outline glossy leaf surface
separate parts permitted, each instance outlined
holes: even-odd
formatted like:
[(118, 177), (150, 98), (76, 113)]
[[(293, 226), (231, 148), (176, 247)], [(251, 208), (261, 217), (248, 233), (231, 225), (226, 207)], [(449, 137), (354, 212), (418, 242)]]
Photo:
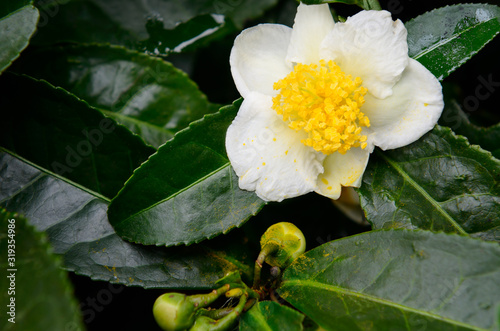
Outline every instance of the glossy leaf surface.
[(252, 192), (240, 190), (238, 186), (238, 179), (230, 164), (225, 151), (225, 132), (236, 115), (241, 103), (241, 98), (231, 106), (223, 107), (218, 113), (206, 116), (179, 133), (164, 145), (138, 169), (110, 205), (108, 213), (111, 224), (122, 238), (138, 243), (170, 246), (182, 244), (190, 244), (228, 232), (232, 228), (239, 227), (262, 208), (265, 203)]
[(302, 322), (305, 317), (301, 313), (288, 307), (284, 306), (272, 301), (262, 301), (255, 304), (250, 310), (243, 314), (240, 320), (239, 331), (251, 331), (255, 330), (270, 331), (276, 330), (285, 331), (299, 331), (303, 330)]
[(409, 55), (420, 62), (440, 80), (442, 80), (480, 50), (500, 32), (500, 8), (494, 5), (482, 4), (460, 4), (432, 10), (409, 21), (405, 24), (408, 31), (408, 39)]
[(237, 30), (232, 21), (227, 19), (223, 15), (213, 14), (204, 14), (195, 17), (186, 22), (177, 25), (171, 29), (165, 29), (163, 21), (156, 18), (150, 20), (145, 24), (149, 34), (148, 39), (139, 43), (138, 49), (152, 55), (167, 55), (171, 53), (179, 53), (189, 51), (208, 44), (212, 41), (221, 38), (230, 33), (235, 33)]
[(405, 147), (390, 151), (373, 153), (364, 175), (362, 187), (358, 189), (362, 206), (368, 219), (374, 229), (391, 228), (418, 228), (430, 230), (469, 234), (483, 239), (500, 241), (500, 161), (492, 157), (490, 153), (481, 149), (477, 146), (471, 146), (464, 137), (454, 135), (450, 129), (437, 126), (434, 130), (425, 135), (418, 141)]
[[(56, 2), (45, 2), (41, 0), (37, 2), (42, 14), (40, 31), (34, 42), (38, 44), (52, 44), (56, 42), (67, 41), (89, 43), (108, 43), (124, 46), (131, 49), (151, 52), (156, 55), (166, 55), (175, 47), (184, 48), (183, 43), (191, 44), (202, 39), (207, 39), (224, 30), (231, 31), (232, 21), (240, 30), (246, 20), (257, 17), (276, 4), (278, 0), (200, 0), (190, 1), (188, 6), (184, 0), (167, 0), (163, 1), (149, 0), (132, 0), (128, 1), (114, 0), (70, 0), (60, 5)], [(213, 18), (215, 22), (208, 25), (206, 21), (199, 21), (198, 16), (214, 14)], [(182, 23), (189, 24), (176, 31), (172, 30)]]
[[(27, 221), (24, 217), (13, 213), (9, 213), (0, 208), (0, 251), (3, 257), (0, 261), (1, 273), (0, 285), (3, 291), (0, 301), (4, 315), (0, 323), (0, 327), (2, 331), (21, 330), (52, 330), (56, 331), (75, 330), (83, 330), (79, 307), (73, 296), (73, 290), (66, 273), (61, 268), (60, 258), (54, 255), (45, 235), (36, 231)], [(8, 305), (13, 305), (14, 315), (8, 314), (12, 309)], [(8, 252), (13, 258), (8, 259)]]
[[(65, 91), (42, 81), (37, 81), (27, 77), (5, 74), (0, 79), (0, 89), (4, 96), (0, 100), (0, 111), (2, 118), (0, 122), (0, 146), (12, 151), (38, 165), (66, 177), (87, 188), (108, 197), (113, 197), (136, 168), (154, 152), (153, 148), (146, 146), (142, 140), (123, 127), (106, 117), (86, 103)], [(31, 91), (29, 97), (26, 96), (25, 90)]]
[(0, 73), (4, 71), (19, 55), (27, 46), (31, 37), (36, 29), (37, 22), (39, 17), (39, 13), (37, 9), (31, 5), (31, 1), (4, 1), (0, 6), (0, 45), (3, 45), (0, 48)]
[(0, 152), (0, 176), (2, 180), (0, 194), (0, 205), (11, 211), (16, 211), (27, 216), (30, 222), (40, 231), (45, 231), (56, 253), (64, 255), (64, 265), (69, 270), (95, 279), (148, 288), (170, 288), (174, 289), (191, 288), (211, 288), (214, 282), (232, 270), (240, 270), (245, 280), (249, 280), (253, 271), (254, 256), (258, 253), (258, 248), (246, 239), (246, 235), (240, 230), (219, 240), (214, 240), (205, 245), (169, 248), (136, 245), (125, 241), (115, 234), (107, 219), (106, 213), (108, 201), (93, 192), (82, 188), (74, 183), (64, 180), (45, 170), (4, 152)]
[(498, 330), (496, 311), (500, 301), (500, 246), (495, 243), (489, 243), (467, 237), (424, 231), (390, 230), (370, 232), (330, 242), (305, 253), (286, 269), (279, 291), (280, 295), (327, 330), (488, 330)]
[[(205, 114), (217, 111), (216, 107), (208, 102), (206, 97), (186, 74), (166, 61), (120, 47), (105, 45), (80, 45), (76, 46), (52, 47), (29, 53), (15, 68), (18, 72), (49, 81), (52, 85), (60, 86), (87, 102), (143, 138), (147, 142), (156, 148), (172, 137), (175, 132), (186, 127), (191, 122), (200, 118)], [(40, 62), (45, 64), (40, 66)]]

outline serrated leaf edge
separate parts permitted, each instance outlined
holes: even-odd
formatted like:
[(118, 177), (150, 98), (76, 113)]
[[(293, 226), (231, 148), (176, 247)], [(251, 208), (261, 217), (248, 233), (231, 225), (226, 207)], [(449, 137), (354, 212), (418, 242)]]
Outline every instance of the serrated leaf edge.
[[(11, 151), (0, 146), (0, 151), (10, 155), (15, 158), (35, 168), (40, 171), (44, 174), (58, 179), (89, 194), (96, 198), (108, 203), (112, 200), (102, 195), (83, 186), (68, 179), (53, 172), (34, 163), (22, 157)], [(23, 189), (25, 188), (21, 188), (21, 190)]]
[[(239, 228), (243, 225), (253, 216), (254, 216), (264, 207), (265, 203), (263, 203), (256, 211), (241, 221), (241, 223), (237, 225), (228, 228), (224, 231), (192, 241), (187, 240), (178, 242), (174, 244), (140, 241), (125, 235), (119, 234), (120, 237), (130, 242), (138, 244), (161, 246), (168, 247), (184, 245), (188, 246), (192, 244), (196, 244), (202, 241), (211, 239), (222, 234), (226, 234), (231, 230), (235, 228)], [(177, 137), (188, 133), (191, 129), (203, 124), (207, 120), (211, 120), (220, 116), (228, 112), (239, 105), (243, 99), (239, 98), (230, 105), (227, 105), (220, 108), (218, 112), (204, 115), (201, 119), (191, 122), (189, 126), (177, 132), (174, 137), (158, 148), (167, 148), (166, 144), (176, 144), (175, 140)], [(119, 222), (124, 222), (137, 215), (167, 201), (195, 185), (201, 181), (226, 168), (231, 167), (231, 165), (227, 156), (222, 155), (223, 158), (228, 159), (228, 162), (220, 167), (187, 186), (174, 194), (169, 196), (142, 210), (141, 210)], [(125, 183), (122, 188), (112, 200), (111, 199), (110, 207), (114, 200), (119, 198), (120, 194), (125, 188), (128, 182), (132, 180), (136, 172), (140, 170), (142, 166), (158, 155), (158, 151), (153, 154), (139, 167), (135, 169), (132, 175)]]
[[(377, 150), (376, 153), (383, 158), (385, 162), (386, 162), (402, 176), (404, 180), (408, 182), (415, 189), (445, 217), (457, 230), (461, 235), (470, 236), (474, 234), (466, 232), (438, 203), (435, 199), (430, 196), (427, 192), (410, 177), (393, 161), (386, 156), (384, 152)], [(490, 160), (496, 163), (500, 166), (500, 161), (493, 156), (491, 152), (483, 149), (478, 145), (470, 144), (468, 140), (465, 136), (455, 134), (450, 128), (437, 125), (436, 124), (435, 129), (441, 132), (454, 138), (459, 142), (463, 143), (471, 149), (484, 154), (490, 158)], [(373, 225), (373, 223), (365, 212), (365, 216), (369, 222)], [(360, 191), (357, 189), (358, 194), (362, 195)], [(485, 168), (490, 173), (489, 169)]]
[[(462, 31), (458, 34), (454, 34), (448, 39), (440, 41), (430, 47), (423, 50), (419, 53), (411, 57), (416, 60), (417, 60), (424, 55), (437, 48), (447, 43), (451, 40), (455, 39), (459, 37), (464, 33), (480, 25), (488, 22), (495, 19), (500, 22), (500, 17), (492, 17), (494, 18), (484, 21), (482, 21), (475, 25), (470, 27), (467, 29)], [(480, 51), (493, 39), (500, 33), (498, 30), (495, 34), (478, 49), (470, 53), (469, 53), (467, 57), (462, 58), (462, 61), (458, 63), (458, 65), (448, 70), (446, 74), (436, 78), (441, 81)], [(445, 9), (446, 8), (456, 7), (460, 6), (467, 5), (482, 7), (489, 6), (499, 8), (496, 5), (482, 4), (465, 3), (463, 4), (449, 5), (431, 10), (424, 13), (406, 22), (405, 25), (411, 22), (413, 22), (421, 16)]]
[(26, 9), (27, 8), (33, 9), (36, 11), (37, 15), (36, 19), (34, 23), (34, 28), (30, 35), (28, 36), (23, 48), (21, 49), (20, 49), (18, 54), (13, 58), (11, 58), (9, 62), (4, 66), (0, 68), (0, 73), (1, 73), (6, 69), (19, 57), (21, 53), (29, 44), (30, 39), (32, 38), (36, 30), (37, 32), (37, 27), (40, 16), (39, 12), (37, 8), (31, 4), (24, 5), (26, 6), (21, 7), (5, 16), (0, 18), (0, 21), (8, 18)]

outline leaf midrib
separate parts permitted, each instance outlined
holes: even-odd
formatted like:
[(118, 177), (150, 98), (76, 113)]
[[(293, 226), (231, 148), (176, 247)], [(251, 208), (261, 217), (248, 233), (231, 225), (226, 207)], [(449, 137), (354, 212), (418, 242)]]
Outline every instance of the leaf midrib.
[(131, 116), (125, 115), (118, 112), (115, 112), (107, 110), (101, 108), (97, 108), (107, 116), (112, 117), (117, 117), (139, 125), (149, 127), (157, 131), (165, 133), (173, 136), (175, 132), (172, 130), (167, 129), (151, 123), (140, 120)]
[[(100, 200), (110, 204), (111, 200), (110, 199), (102, 195), (83, 186), (53, 172), (49, 171), (49, 170), (38, 165), (0, 146), (0, 153), (3, 152), (10, 155), (15, 158), (35, 168), (40, 171), (43, 175), (53, 177), (63, 181), (64, 182), (89, 194)], [(41, 176), (36, 177), (42, 177)]]
[(447, 322), (454, 325), (480, 331), (488, 331), (488, 329), (481, 328), (465, 323), (451, 319), (447, 317), (435, 314), (425, 311), (410, 307), (364, 293), (355, 291), (337, 286), (317, 282), (309, 280), (304, 280), (287, 280), (283, 281), (281, 288), (288, 286), (310, 287), (327, 290), (341, 294), (363, 299), (369, 301), (393, 307), (397, 309), (421, 315), (429, 318)]
[(465, 235), (469, 235), (442, 207), (432, 196), (431, 196), (412, 178), (394, 161), (379, 151), (378, 154), (380, 156), (400, 174), (404, 179), (407, 182), (424, 197), (425, 201), (426, 200), (461, 234)]
[(483, 24), (485, 24), (491, 21), (497, 19), (494, 17), (486, 21), (483, 21), (471, 26), (467, 29), (463, 30), (459, 33), (454, 34), (448, 39), (443, 40), (424, 50), (414, 56), (411, 57), (416, 60), (437, 48), (442, 46), (458, 38), (458, 37), (472, 29), (473, 29)]
[(119, 223), (125, 223), (132, 219), (136, 216), (149, 210), (162, 203), (172, 199), (176, 197), (176, 196), (193, 187), (208, 178), (231, 165), (230, 162), (227, 162), (221, 166), (213, 171), (201, 177), (197, 180), (188, 185), (172, 194), (165, 198), (153, 204), (146, 208), (142, 209), (128, 217), (121, 222)]

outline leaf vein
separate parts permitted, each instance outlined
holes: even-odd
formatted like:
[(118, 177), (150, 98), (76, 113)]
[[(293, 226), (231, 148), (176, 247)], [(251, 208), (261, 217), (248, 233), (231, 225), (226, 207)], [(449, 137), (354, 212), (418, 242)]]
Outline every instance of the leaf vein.
[(496, 18), (492, 18), (492, 19), (485, 21), (483, 21), (471, 26), (468, 28), (463, 30), (459, 33), (454, 34), (448, 39), (443, 40), (424, 50), (412, 57), (416, 60), (419, 58), (429, 53), (435, 49), (444, 45), (452, 41), (453, 40), (458, 38), (463, 34), (469, 31), (470, 30), (475, 28), (481, 25), (489, 22), (493, 20), (496, 20)]
[(395, 169), (403, 178), (406, 181), (430, 203), (450, 224), (457, 229), (460, 234), (468, 235), (466, 231), (449, 215), (435, 199), (431, 196), (412, 178), (393, 160), (388, 157), (382, 153), (379, 153), (385, 161)]
[(131, 215), (123, 221), (124, 223), (131, 219), (135, 218), (138, 215), (143, 213), (148, 210), (149, 210), (162, 203), (172, 199), (175, 200), (174, 198), (183, 192), (195, 186), (211, 176), (229, 166), (231, 166), (230, 165), (229, 161), (217, 169), (201, 177), (197, 180), (183, 188), (179, 190), (165, 198), (155, 203), (150, 206)]
[(447, 317), (438, 315), (433, 313), (421, 310), (384, 299), (368, 294), (359, 292), (333, 285), (327, 284), (302, 279), (300, 280), (289, 280), (282, 283), (281, 287), (292, 286), (294, 285), (299, 286), (315, 288), (327, 290), (335, 292), (339, 295), (345, 295), (366, 300), (395, 308), (399, 310), (417, 314), (440, 321), (444, 321), (453, 325), (467, 328), (475, 330), (487, 331), (487, 329), (480, 328), (463, 322), (457, 321)]

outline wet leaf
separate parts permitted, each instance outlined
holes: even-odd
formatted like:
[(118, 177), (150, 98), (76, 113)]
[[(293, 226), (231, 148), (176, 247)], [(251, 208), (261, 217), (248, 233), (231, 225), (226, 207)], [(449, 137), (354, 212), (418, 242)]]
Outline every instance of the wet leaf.
[(38, 10), (32, 5), (32, 1), (11, 0), (0, 3), (0, 45), (3, 45), (0, 49), (0, 73), (4, 71), (20, 54), (27, 46), (31, 37), (35, 31), (39, 15)]
[(221, 108), (219, 113), (205, 116), (202, 120), (196, 121), (165, 144), (138, 169), (110, 205), (108, 213), (110, 222), (121, 237), (127, 240), (149, 245), (164, 245), (169, 246), (194, 243), (217, 236), (241, 225), (263, 207), (264, 202), (252, 192), (240, 190), (238, 186), (238, 179), (231, 166), (225, 151), (225, 137), (227, 128), (235, 117), (241, 103), (241, 98), (231, 106)]
[(163, 21), (156, 19), (149, 20), (146, 25), (149, 35), (148, 39), (139, 43), (138, 49), (152, 55), (164, 55), (172, 53), (177, 53), (186, 52), (208, 44), (212, 41), (219, 39), (230, 33), (235, 33), (237, 30), (232, 21), (227, 19), (223, 15), (213, 14), (203, 14), (195, 17), (186, 22), (178, 24), (175, 28), (169, 29), (165, 29)]
[(449, 128), (436, 126), (433, 130), (414, 143), (396, 150), (374, 153), (365, 172), (362, 185), (358, 191), (365, 214), (374, 229), (391, 228), (418, 228), (436, 231), (454, 232), (465, 235), (469, 234), (483, 239), (500, 241), (500, 161), (492, 157), (490, 153), (470, 144), (464, 137), (455, 135)]
[[(217, 111), (217, 107), (209, 103), (205, 95), (201, 93), (195, 83), (184, 73), (166, 61), (120, 47), (105, 45), (73, 45), (67, 46), (45, 48), (31, 52), (22, 58), (20, 63), (16, 63), (15, 70), (39, 79), (48, 80), (52, 85), (60, 86), (87, 102), (143, 138), (148, 143), (156, 148), (172, 138), (174, 133), (186, 127), (191, 122), (200, 118), (205, 114)], [(38, 63), (45, 63), (41, 67)]]
[(53, 254), (52, 248), (44, 234), (38, 232), (29, 224), (25, 218), (17, 214), (7, 212), (0, 207), (0, 251), (2, 252), (0, 285), (4, 292), (0, 298), (4, 316), (0, 324), (0, 328), (5, 331), (16, 330), (52, 330), (56, 331), (75, 330), (84, 330), (79, 308), (73, 294), (73, 290), (66, 273), (61, 268), (61, 260)]
[[(40, 28), (35, 43), (45, 45), (65, 41), (85, 43), (107, 43), (124, 46), (130, 49), (149, 52), (156, 55), (165, 55), (175, 48), (181, 50), (186, 46), (216, 38), (233, 31), (233, 24), (240, 30), (248, 19), (255, 18), (276, 4), (278, 0), (202, 0), (190, 1), (188, 6), (184, 0), (166, 0), (162, 1), (148, 0), (132, 0), (128, 1), (112, 0), (70, 0), (60, 4), (56, 1), (47, 2), (40, 0), (36, 2), (41, 12)], [(207, 15), (211, 15), (213, 22), (207, 22)], [(200, 20), (199, 16), (206, 16)]]
[(459, 4), (433, 10), (408, 21), (405, 25), (408, 31), (408, 39), (409, 55), (420, 62), (441, 81), (480, 50), (500, 32), (500, 8), (494, 5), (482, 4)]
[(500, 302), (500, 246), (495, 243), (490, 243), (462, 236), (424, 231), (391, 230), (370, 232), (330, 242), (305, 253), (286, 269), (279, 291), (280, 295), (327, 330), (474, 330), (495, 330), (499, 327), (496, 315)]
[(109, 201), (95, 193), (57, 176), (16, 156), (0, 151), (0, 176), (2, 180), (0, 194), (0, 205), (10, 211), (16, 211), (27, 216), (31, 224), (41, 231), (45, 231), (57, 254), (63, 255), (65, 268), (78, 274), (88, 276), (95, 280), (101, 280), (133, 286), (150, 288), (193, 289), (201, 288), (206, 289), (213, 287), (214, 282), (231, 270), (239, 270), (247, 282), (251, 279), (255, 257), (258, 253), (258, 246), (248, 239), (244, 231), (240, 230), (217, 240), (213, 240), (206, 244), (171, 248), (137, 245), (122, 240), (114, 231), (107, 219), (106, 212)]
[[(0, 123), (0, 145), (40, 166), (50, 170), (104, 196), (112, 197), (120, 190), (124, 183), (131, 175), (134, 169), (147, 159), (155, 150), (145, 145), (143, 141), (129, 131), (65, 90), (55, 87), (43, 81), (37, 81), (28, 77), (6, 74), (0, 78), (0, 89), (2, 93), (0, 100), (0, 112), (2, 116)], [(29, 90), (29, 98), (25, 95)]]

